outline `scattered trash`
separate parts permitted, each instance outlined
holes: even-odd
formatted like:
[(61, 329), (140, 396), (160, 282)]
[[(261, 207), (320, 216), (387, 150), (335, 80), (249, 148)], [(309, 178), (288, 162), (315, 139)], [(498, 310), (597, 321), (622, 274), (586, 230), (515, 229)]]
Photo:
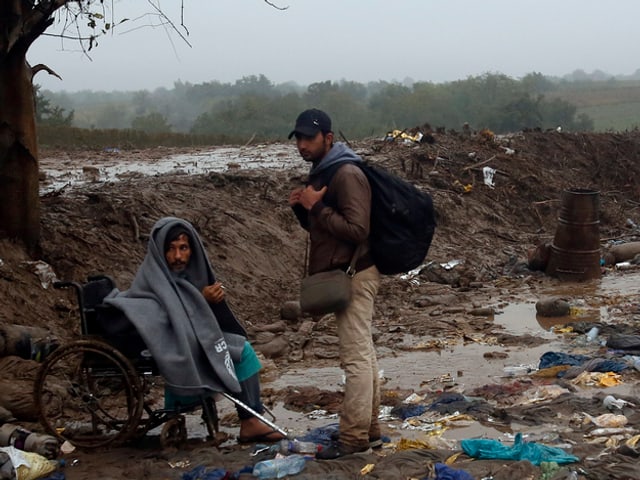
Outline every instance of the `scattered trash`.
[(296, 439), (290, 440), (284, 439), (279, 442), (278, 448), (279, 453), (286, 455), (291, 453), (308, 454), (314, 454), (323, 449), (323, 445), (315, 442)]
[(405, 404), (417, 404), (423, 401), (425, 397), (416, 393), (413, 393), (403, 400), (404, 405)]
[(13, 468), (16, 480), (35, 480), (43, 477), (66, 465), (64, 460), (58, 460), (48, 459), (34, 452), (26, 452), (11, 446), (0, 447), (0, 470), (4, 472), (9, 471)]
[(616, 428), (623, 427), (627, 425), (628, 421), (627, 417), (623, 415), (608, 413), (610, 414), (604, 414), (594, 417), (588, 414), (585, 414), (585, 420), (592, 423), (598, 427)]
[(32, 267), (35, 274), (37, 275), (41, 282), (42, 287), (46, 289), (54, 282), (58, 280), (57, 276), (50, 265), (43, 261), (27, 261), (22, 264)]
[(405, 143), (419, 143), (422, 141), (424, 134), (418, 131), (415, 135), (411, 135), (403, 131), (399, 130), (394, 130), (387, 133), (385, 137), (385, 141), (396, 141), (400, 139)]
[(486, 166), (483, 169), (484, 184), (492, 188), (494, 187), (494, 177), (496, 170), (490, 167)]
[(515, 150), (511, 148), (502, 146), (504, 147), (500, 147), (504, 149), (506, 155), (511, 155), (515, 154)]
[(628, 261), (623, 261), (625, 262), (620, 262), (615, 264), (615, 268), (618, 270), (628, 270), (634, 267), (635, 267), (635, 265)]
[(375, 464), (367, 464), (360, 470), (360, 474), (362, 475), (366, 475), (374, 470), (375, 466)]
[(455, 259), (450, 261), (446, 263), (441, 263), (440, 266), (446, 270), (450, 270), (454, 268), (454, 267), (463, 263), (463, 260), (459, 259)]
[(496, 440), (484, 439), (465, 439), (460, 442), (463, 451), (468, 455), (475, 458), (484, 459), (523, 460), (527, 460), (537, 466), (544, 461), (548, 462), (553, 461), (559, 464), (563, 464), (576, 462), (580, 459), (575, 456), (568, 454), (561, 449), (531, 442), (526, 442), (522, 440), (522, 434), (518, 433), (515, 438), (514, 445), (511, 447), (507, 446)]
[(605, 387), (610, 387), (618, 385), (622, 383), (622, 379), (620, 375), (612, 372), (607, 372), (603, 373), (599, 372), (583, 372), (570, 382), (576, 385), (594, 386)]
[(67, 440), (65, 440), (62, 444), (60, 448), (61, 453), (65, 454), (69, 454), (74, 452), (76, 448), (74, 445)]
[(422, 270), (434, 262), (429, 262), (421, 265), (412, 270), (411, 270), (404, 274), (400, 275), (399, 279), (404, 280), (411, 280), (415, 277), (419, 275)]
[(283, 478), (288, 475), (295, 475), (302, 471), (306, 464), (306, 458), (302, 455), (295, 454), (292, 455), (266, 460), (256, 463), (253, 469), (252, 475), (262, 480)]
[(635, 405), (630, 402), (626, 401), (622, 399), (618, 399), (612, 395), (607, 395), (603, 400), (603, 406), (610, 410), (617, 409), (621, 409), (628, 405), (628, 406), (635, 407)]
[(445, 464), (441, 463), (436, 463), (435, 465), (436, 479), (466, 480), (474, 480), (473, 476), (464, 470), (460, 469), (455, 469)]
[(504, 374), (508, 377), (521, 376), (529, 374), (537, 370), (536, 366), (530, 365), (517, 365), (513, 366), (505, 366), (503, 369)]
[(34, 452), (48, 459), (54, 459), (58, 456), (59, 450), (59, 442), (57, 438), (51, 435), (36, 433), (14, 424), (6, 423), (0, 427), (0, 445), (13, 447), (23, 451)]
[(599, 331), (598, 327), (592, 327), (586, 335), (587, 341), (588, 342), (594, 342), (598, 336), (599, 335)]

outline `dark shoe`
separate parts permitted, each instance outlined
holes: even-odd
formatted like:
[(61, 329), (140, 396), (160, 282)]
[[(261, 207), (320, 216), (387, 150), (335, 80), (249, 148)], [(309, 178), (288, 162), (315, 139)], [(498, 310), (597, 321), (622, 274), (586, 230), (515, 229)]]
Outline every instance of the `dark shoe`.
[[(381, 437), (369, 437), (369, 447), (373, 449), (378, 449), (382, 447), (383, 445), (383, 441)], [(335, 431), (330, 434), (330, 439), (336, 443), (339, 439), (339, 431)]]
[(372, 453), (371, 447), (367, 445), (362, 447), (357, 447), (348, 445), (338, 442), (336, 442), (329, 446), (324, 448), (316, 453), (315, 458), (319, 460), (328, 460), (337, 459), (348, 455), (357, 454), (368, 454)]

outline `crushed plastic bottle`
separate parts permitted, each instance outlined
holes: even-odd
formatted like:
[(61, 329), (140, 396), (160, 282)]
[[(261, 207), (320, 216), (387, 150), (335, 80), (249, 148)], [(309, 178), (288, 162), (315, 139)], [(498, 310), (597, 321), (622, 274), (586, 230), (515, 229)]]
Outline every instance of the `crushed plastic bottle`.
[(255, 464), (252, 473), (253, 476), (261, 480), (276, 479), (282, 478), (288, 475), (293, 475), (297, 474), (303, 470), (307, 461), (303, 455), (295, 454), (293, 455), (285, 456), (259, 462)]
[(527, 375), (538, 369), (534, 366), (530, 365), (516, 365), (512, 366), (505, 366), (503, 369), (504, 375), (508, 377), (520, 376)]
[(313, 455), (322, 449), (322, 445), (307, 441), (301, 441), (296, 439), (292, 440), (285, 439), (280, 441), (280, 447), (279, 451), (283, 454), (295, 453), (308, 454), (313, 454)]

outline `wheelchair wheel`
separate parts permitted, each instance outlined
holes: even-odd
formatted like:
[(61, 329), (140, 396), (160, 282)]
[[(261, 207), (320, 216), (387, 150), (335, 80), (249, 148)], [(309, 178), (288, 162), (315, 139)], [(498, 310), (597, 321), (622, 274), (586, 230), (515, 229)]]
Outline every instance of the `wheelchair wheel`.
[(47, 432), (78, 447), (93, 448), (122, 443), (135, 433), (143, 411), (143, 393), (139, 376), (130, 361), (116, 349), (101, 340), (83, 339), (58, 348), (41, 366), (34, 385), (34, 401), (39, 413), (41, 423)]

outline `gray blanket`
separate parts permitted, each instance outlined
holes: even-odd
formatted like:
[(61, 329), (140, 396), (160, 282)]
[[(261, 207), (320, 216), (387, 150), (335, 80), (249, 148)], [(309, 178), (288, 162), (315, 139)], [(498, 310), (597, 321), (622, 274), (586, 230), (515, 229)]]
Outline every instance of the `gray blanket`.
[[(197, 395), (220, 391), (239, 393), (240, 387), (232, 361), (240, 361), (247, 334), (224, 301), (220, 304), (210, 305), (201, 294), (201, 289), (215, 281), (215, 276), (199, 236), (190, 223), (178, 218), (167, 217), (158, 221), (152, 229), (146, 255), (128, 291), (121, 292), (116, 289), (108, 295), (104, 302), (123, 311), (142, 336), (169, 388), (178, 395)], [(177, 224), (184, 226), (191, 234), (192, 255), (184, 275), (177, 276), (168, 268), (164, 253), (165, 238), (170, 229)]]

